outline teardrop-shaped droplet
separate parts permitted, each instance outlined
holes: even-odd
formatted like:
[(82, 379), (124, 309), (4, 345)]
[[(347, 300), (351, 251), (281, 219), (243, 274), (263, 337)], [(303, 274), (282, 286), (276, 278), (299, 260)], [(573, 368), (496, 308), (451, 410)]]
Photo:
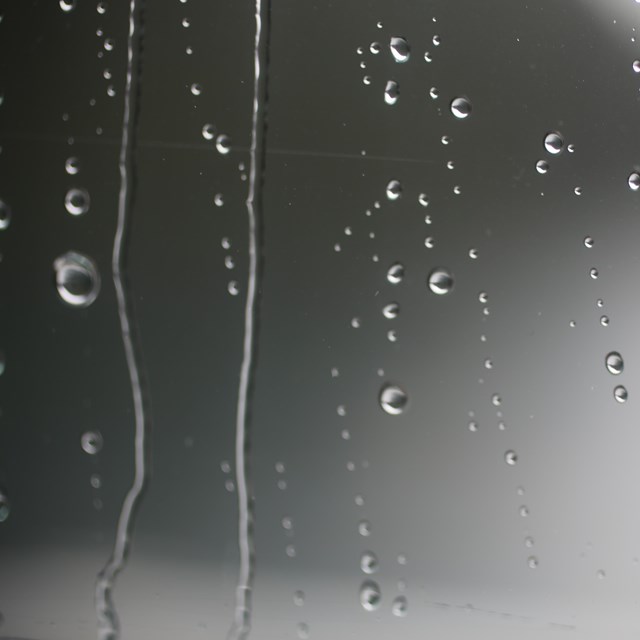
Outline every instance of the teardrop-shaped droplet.
[(385, 103), (389, 105), (395, 105), (399, 97), (399, 86), (397, 82), (392, 80), (388, 80), (385, 87), (384, 97)]
[(391, 37), (390, 42), (390, 49), (395, 62), (400, 63), (404, 63), (408, 61), (410, 57), (410, 47), (406, 39), (402, 37)]

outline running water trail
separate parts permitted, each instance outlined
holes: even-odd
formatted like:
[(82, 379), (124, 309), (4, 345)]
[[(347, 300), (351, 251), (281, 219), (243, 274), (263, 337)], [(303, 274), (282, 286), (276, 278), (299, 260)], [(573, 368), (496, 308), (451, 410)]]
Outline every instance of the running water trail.
[(262, 0), (255, 1), (254, 77), (249, 182), (246, 203), (248, 219), (248, 249), (249, 261), (247, 293), (245, 307), (243, 351), (237, 401), (235, 455), (239, 518), (238, 527), (239, 573), (236, 591), (234, 621), (228, 635), (229, 640), (244, 640), (250, 632), (252, 611), (251, 602), (253, 579), (254, 547), (252, 536), (253, 528), (249, 473), (247, 461), (248, 437), (248, 403), (254, 363), (255, 335), (255, 326), (257, 311), (258, 251), (258, 226), (260, 178), (258, 165), (262, 158), (259, 142), (264, 124), (261, 106), (261, 56), (266, 56), (266, 46), (263, 41), (262, 26)]
[(122, 340), (130, 379), (135, 416), (135, 437), (134, 444), (135, 466), (133, 482), (123, 502), (117, 526), (115, 542), (111, 557), (98, 575), (95, 588), (95, 600), (98, 625), (98, 637), (102, 640), (114, 640), (120, 637), (119, 621), (113, 599), (114, 581), (125, 565), (132, 535), (134, 513), (146, 480), (145, 439), (145, 417), (138, 362), (135, 354), (131, 332), (131, 314), (127, 304), (126, 290), (123, 275), (123, 249), (130, 199), (131, 180), (129, 166), (131, 161), (134, 120), (132, 116), (132, 80), (134, 65), (134, 44), (136, 29), (137, 0), (130, 0), (129, 16), (128, 50), (122, 135), (119, 160), (120, 184), (117, 225), (114, 241), (112, 257), (113, 280), (116, 293)]

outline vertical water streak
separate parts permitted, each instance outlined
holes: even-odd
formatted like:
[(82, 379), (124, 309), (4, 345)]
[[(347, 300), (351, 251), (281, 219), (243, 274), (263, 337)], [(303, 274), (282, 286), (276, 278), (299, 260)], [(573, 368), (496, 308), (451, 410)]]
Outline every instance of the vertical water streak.
[(248, 404), (254, 366), (255, 338), (257, 310), (258, 250), (258, 227), (260, 176), (258, 175), (262, 158), (260, 151), (260, 139), (264, 125), (261, 101), (261, 56), (265, 55), (266, 47), (263, 36), (262, 0), (255, 0), (254, 75), (249, 180), (246, 204), (248, 220), (248, 282), (245, 306), (243, 350), (237, 399), (235, 455), (239, 520), (238, 525), (239, 571), (236, 593), (234, 623), (227, 637), (233, 640), (245, 640), (251, 629), (251, 601), (253, 582), (254, 549), (252, 535), (253, 528), (249, 472), (247, 460), (248, 438)]
[(127, 304), (126, 287), (123, 276), (123, 250), (130, 200), (131, 179), (129, 167), (131, 161), (134, 120), (132, 116), (132, 92), (134, 61), (134, 44), (136, 33), (137, 0), (130, 0), (129, 13), (129, 28), (127, 44), (127, 65), (122, 134), (119, 160), (120, 184), (117, 224), (112, 253), (112, 272), (117, 301), (122, 340), (129, 374), (135, 415), (135, 427), (134, 450), (135, 466), (133, 482), (124, 499), (118, 521), (114, 545), (110, 558), (98, 575), (95, 590), (95, 600), (98, 625), (98, 637), (102, 640), (114, 640), (120, 637), (119, 621), (113, 599), (113, 591), (115, 578), (125, 565), (132, 534), (134, 512), (144, 486), (146, 477), (145, 440), (145, 416), (139, 369), (134, 349), (131, 326), (131, 314)]

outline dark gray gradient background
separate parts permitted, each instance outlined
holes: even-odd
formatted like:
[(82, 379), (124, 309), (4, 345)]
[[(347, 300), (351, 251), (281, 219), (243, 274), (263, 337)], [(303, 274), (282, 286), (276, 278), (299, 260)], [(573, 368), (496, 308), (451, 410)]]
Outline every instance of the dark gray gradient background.
[[(640, 632), (639, 287), (640, 194), (627, 188), (627, 175), (640, 165), (640, 75), (633, 73), (640, 5), (633, 0), (542, 0), (332, 1), (273, 0), (271, 11), (260, 312), (249, 460), (254, 491), (256, 564), (252, 639), (295, 639), (299, 622), (317, 639), (437, 638), (460, 639), (637, 638)], [(118, 162), (126, 65), (128, 2), (112, 0), (104, 16), (87, 0), (65, 14), (55, 1), (8, 0), (0, 24), (0, 197), (13, 208), (13, 220), (0, 235), (0, 344), (6, 355), (6, 371), (0, 378), (0, 483), (11, 499), (12, 514), (0, 527), (0, 637), (77, 640), (95, 637), (94, 581), (111, 552), (120, 505), (133, 477), (133, 411), (110, 268), (119, 186)], [(146, 1), (135, 166), (137, 182), (127, 254), (152, 418), (150, 482), (137, 516), (132, 553), (114, 591), (124, 640), (223, 639), (232, 621), (237, 568), (237, 495), (224, 487), (233, 476), (234, 426), (247, 274), (247, 186), (237, 165), (248, 166), (253, 92), (253, 3), (243, 0)], [(94, 305), (81, 311), (62, 304), (53, 285), (52, 260), (70, 249), (88, 254), (98, 263), (104, 286)], [(360, 554), (367, 549), (378, 554), (382, 604), (373, 614), (359, 605)], [(407, 411), (397, 418), (383, 413), (376, 398), (384, 382), (398, 383), (410, 396)], [(442, 298), (429, 292), (424, 281), (434, 266), (447, 266), (455, 276), (455, 290)], [(64, 212), (64, 193), (75, 185), (91, 192), (91, 211), (77, 218)], [(549, 130), (559, 130), (577, 150), (549, 157), (541, 142)], [(205, 122), (232, 137), (232, 151), (224, 157), (200, 133)], [(409, 63), (395, 64), (387, 46), (390, 36), (405, 36), (412, 47)], [(105, 446), (96, 457), (83, 453), (79, 436), (88, 429), (101, 431)], [(474, 110), (467, 120), (455, 120), (447, 105), (457, 95), (469, 96)], [(625, 359), (625, 372), (616, 379), (605, 370), (604, 355), (615, 348)], [(388, 284), (385, 271), (398, 260), (407, 268), (402, 284)], [(392, 108), (382, 100), (386, 80), (400, 84), (400, 99)], [(406, 618), (393, 617), (390, 603), (402, 592), (409, 600)], [(401, 199), (388, 202), (384, 187), (393, 178), (404, 185)], [(64, 173), (65, 158), (74, 155), (82, 162), (78, 176)], [(401, 307), (397, 320), (383, 318), (382, 306), (395, 300)], [(105, 66), (112, 70), (116, 96), (106, 96)], [(612, 398), (616, 383), (629, 389), (626, 405)], [(104, 37), (114, 38), (115, 48), (98, 59)], [(371, 537), (357, 533), (362, 518), (371, 521)], [(543, 177), (534, 166), (543, 157), (552, 167)], [(510, 448), (519, 455), (513, 468), (503, 461)], [(226, 292), (231, 279), (240, 282), (240, 296)], [(104, 486), (96, 491), (88, 480), (99, 472)], [(306, 593), (304, 607), (293, 603), (296, 590)], [(421, 191), (430, 195), (427, 210), (417, 203)], [(203, 84), (200, 97), (188, 91), (192, 82)], [(284, 515), (293, 518), (292, 532), (281, 527)], [(223, 264), (228, 253), (237, 261), (231, 272)], [(368, 51), (374, 40), (383, 44), (378, 56)], [(477, 298), (487, 291), (489, 316)], [(479, 431), (468, 431), (471, 411)]]

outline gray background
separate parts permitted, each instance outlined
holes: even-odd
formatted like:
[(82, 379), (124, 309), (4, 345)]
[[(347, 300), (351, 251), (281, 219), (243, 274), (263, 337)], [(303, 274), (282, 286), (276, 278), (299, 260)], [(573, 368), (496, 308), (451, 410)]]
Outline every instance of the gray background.
[[(252, 638), (293, 639), (304, 622), (312, 638), (636, 638), (640, 630), (640, 541), (637, 395), (640, 195), (627, 187), (628, 174), (640, 167), (640, 75), (633, 72), (640, 7), (636, 1), (278, 1), (271, 8), (260, 310), (249, 458), (254, 492), (256, 558)], [(11, 515), (0, 527), (0, 637), (77, 640), (95, 636), (94, 581), (111, 552), (119, 510), (133, 477), (133, 409), (110, 270), (119, 185), (118, 162), (126, 65), (128, 3), (112, 0), (104, 16), (83, 0), (67, 14), (53, 1), (9, 0), (0, 21), (0, 198), (13, 208), (12, 224), (0, 233), (0, 343), (7, 367), (0, 379), (0, 487), (11, 501)], [(232, 620), (237, 570), (237, 495), (224, 484), (234, 479), (234, 428), (247, 274), (247, 183), (253, 90), (253, 3), (234, 0), (145, 2), (135, 169), (137, 184), (127, 255), (151, 418), (151, 478), (137, 517), (132, 553), (114, 591), (124, 639), (224, 638)], [(52, 260), (69, 250), (82, 251), (97, 262), (104, 285), (95, 303), (83, 311), (63, 304), (53, 284)], [(380, 609), (368, 613), (359, 604), (360, 555), (368, 549), (379, 557)], [(401, 385), (410, 401), (401, 417), (382, 412), (378, 392), (387, 381)], [(453, 293), (436, 297), (425, 285), (427, 274), (445, 265), (456, 277)], [(64, 210), (64, 195), (73, 186), (91, 193), (90, 212), (74, 218)], [(232, 138), (232, 151), (222, 156), (200, 133), (206, 122)], [(553, 157), (544, 150), (543, 137), (556, 129), (576, 148)], [(409, 62), (395, 64), (388, 47), (391, 36), (405, 36), (412, 48)], [(448, 103), (458, 95), (469, 96), (474, 110), (466, 121), (453, 118)], [(92, 457), (79, 446), (86, 430), (100, 430), (105, 447)], [(620, 350), (626, 369), (617, 379), (604, 368), (605, 354)], [(407, 268), (402, 284), (389, 284), (386, 269), (398, 260)], [(400, 100), (391, 107), (382, 99), (387, 80), (399, 82)], [(391, 203), (384, 194), (391, 178), (403, 183), (402, 197)], [(391, 602), (402, 593), (408, 600), (407, 617), (393, 616)], [(67, 156), (79, 157), (81, 172), (71, 177), (63, 169)], [(625, 384), (630, 399), (618, 405), (612, 395), (615, 384)], [(390, 302), (400, 303), (400, 316), (390, 321), (380, 312)], [(539, 158), (551, 163), (546, 176), (534, 170)], [(369, 538), (357, 533), (362, 519), (372, 523)], [(507, 449), (519, 455), (515, 467), (504, 463)], [(240, 296), (227, 293), (229, 280), (239, 282)], [(303, 607), (293, 603), (296, 590), (306, 593)], [(114, 38), (114, 51), (104, 51), (103, 38)], [(204, 88), (199, 97), (188, 91), (194, 81)], [(417, 202), (422, 191), (430, 196), (427, 209)], [(96, 472), (103, 480), (99, 490), (89, 484)]]

